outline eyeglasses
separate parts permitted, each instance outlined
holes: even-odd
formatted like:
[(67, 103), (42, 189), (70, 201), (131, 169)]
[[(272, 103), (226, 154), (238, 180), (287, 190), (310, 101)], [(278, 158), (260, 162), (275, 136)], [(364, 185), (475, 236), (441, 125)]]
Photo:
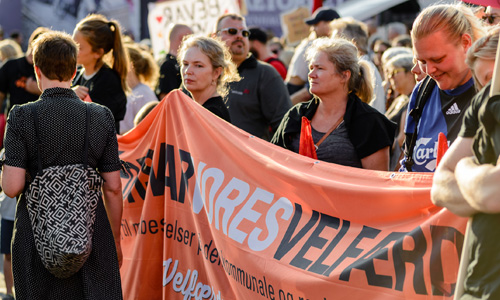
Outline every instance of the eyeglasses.
[(396, 69), (395, 69), (387, 75), (388, 79), (391, 79), (392, 78), (397, 74), (401, 72), (405, 72), (408, 71), (404, 68), (398, 68)]
[(247, 37), (249, 37), (250, 33), (249, 31), (245, 29), (240, 30), (236, 29), (238, 28), (234, 28), (230, 27), (232, 28), (225, 28), (218, 31), (220, 32), (224, 32), (224, 31), (231, 35), (237, 35), (238, 33), (238, 31), (241, 31), (242, 36), (246, 38)]
[(489, 23), (487, 24), (492, 24), (494, 23), (496, 18), (499, 18), (499, 16), (494, 15), (490, 15), (484, 14), (486, 15), (483, 15), (482, 19), (483, 21)]

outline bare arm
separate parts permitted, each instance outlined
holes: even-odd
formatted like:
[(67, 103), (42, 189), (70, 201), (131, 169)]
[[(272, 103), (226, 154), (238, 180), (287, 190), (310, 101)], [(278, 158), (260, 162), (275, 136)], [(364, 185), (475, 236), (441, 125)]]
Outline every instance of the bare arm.
[(79, 85), (72, 87), (73, 90), (81, 100), (85, 99), (85, 98), (89, 93), (89, 89), (87, 87)]
[(36, 95), (41, 95), (41, 92), (38, 86), (38, 84), (34, 77), (29, 77), (26, 82), (26, 85), (25, 90), (30, 93)]
[(388, 171), (389, 165), (389, 160), (390, 154), (389, 150), (390, 148), (391, 147), (387, 146), (368, 156), (361, 159), (362, 168), (367, 169), (384, 171)]
[(404, 110), (401, 116), (400, 122), (400, 126), (399, 130), (398, 135), (395, 140), (397, 144), (396, 145), (401, 148), (403, 146), (405, 138), (405, 134), (404, 130), (406, 123), (406, 118), (407, 112), (408, 111)]
[(122, 262), (122, 255), (120, 243), (121, 239), (120, 234), (121, 222), (123, 207), (122, 189), (120, 175), (120, 171), (116, 171), (112, 172), (101, 173), (101, 174), (105, 181), (102, 189), (103, 191), (104, 205), (105, 203), (106, 210), (113, 234), (117, 251), (118, 258), (120, 266)]
[(4, 164), (3, 168), (1, 181), (3, 190), (6, 195), (12, 198), (16, 197), (23, 191), (25, 184), (25, 180), (26, 170), (22, 168), (5, 165)]
[(439, 206), (445, 207), (452, 212), (460, 216), (470, 216), (477, 212), (465, 199), (460, 190), (455, 175), (455, 169), (459, 160), (472, 155), (472, 147), (473, 139), (458, 137), (445, 154), (436, 170), (433, 179), (433, 183), (431, 191), (431, 199), (433, 203)]
[(298, 76), (289, 76), (291, 77), (287, 78), (286, 83), (288, 83), (296, 85), (301, 86), (305, 84), (305, 81), (303, 80)]
[(473, 157), (467, 157), (460, 160), (457, 165), (455, 171), (455, 175), (458, 185), (463, 196), (470, 206), (479, 211), (486, 213), (500, 213), (500, 202), (498, 198), (500, 177), (500, 166), (494, 166), (490, 164), (486, 164), (478, 165), (475, 161)]

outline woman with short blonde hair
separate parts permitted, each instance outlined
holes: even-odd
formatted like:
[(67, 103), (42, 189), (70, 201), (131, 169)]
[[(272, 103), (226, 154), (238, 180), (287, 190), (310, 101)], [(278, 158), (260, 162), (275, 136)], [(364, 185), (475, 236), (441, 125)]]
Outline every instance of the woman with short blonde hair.
[(223, 99), (228, 94), (229, 90), (228, 84), (235, 81), (239, 81), (240, 77), (234, 64), (231, 59), (231, 55), (224, 42), (213, 38), (201, 36), (190, 35), (185, 37), (182, 43), (177, 57), (180, 65), (183, 85), (190, 93), (193, 99), (213, 113), (229, 122), (230, 122), (229, 112)]

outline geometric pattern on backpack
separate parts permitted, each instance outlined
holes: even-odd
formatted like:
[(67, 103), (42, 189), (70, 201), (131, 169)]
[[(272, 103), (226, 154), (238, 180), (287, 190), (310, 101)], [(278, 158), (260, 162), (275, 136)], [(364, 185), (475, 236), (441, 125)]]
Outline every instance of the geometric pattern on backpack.
[(103, 180), (96, 170), (81, 164), (54, 166), (46, 168), (37, 174), (27, 189), (25, 194), (37, 251), (45, 267), (55, 276), (59, 278), (66, 278), (71, 276), (81, 268), (90, 254), (92, 247), (92, 238), (97, 205), (102, 194), (101, 189)]

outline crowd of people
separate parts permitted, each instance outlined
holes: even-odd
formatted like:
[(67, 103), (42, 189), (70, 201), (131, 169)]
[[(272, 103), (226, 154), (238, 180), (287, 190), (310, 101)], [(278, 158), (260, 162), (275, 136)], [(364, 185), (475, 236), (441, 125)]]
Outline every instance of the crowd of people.
[[(79, 21), (71, 35), (41, 27), (36, 29), (30, 37), (27, 50), (23, 54), (18, 43), (11, 39), (0, 40), (0, 102), (7, 120), (4, 143), (5, 151), (2, 179), (2, 196), (1, 251), (4, 255), (4, 270), (8, 299), (12, 299), (14, 283), (17, 299), (122, 299), (119, 272), (121, 253), (119, 233), (121, 210), (120, 164), (116, 136), (129, 131), (172, 90), (180, 89), (193, 100), (215, 115), (252, 135), (299, 154), (310, 143), (315, 159), (342, 165), (382, 171), (435, 172), (432, 196), (434, 202), (462, 216), (474, 216), (473, 226), (479, 230), (471, 247), (477, 247), (465, 285), (465, 293), (479, 298), (483, 295), (500, 298), (500, 283), (491, 285), (498, 265), (487, 260), (500, 246), (491, 235), (481, 235), (498, 223), (499, 206), (494, 200), (494, 180), (499, 172), (495, 166), (499, 156), (500, 137), (495, 137), (496, 124), (482, 124), (487, 121), (495, 123), (496, 107), (489, 97), (498, 37), (499, 8), (470, 6), (459, 4), (440, 4), (426, 7), (414, 21), (412, 28), (407, 28), (401, 23), (390, 24), (385, 35), (374, 33), (365, 23), (339, 14), (332, 8), (323, 7), (303, 21), (311, 27), (310, 35), (294, 48), (283, 43), (263, 28), (248, 28), (244, 17), (237, 14), (225, 14), (219, 17), (210, 35), (193, 34), (192, 29), (183, 24), (171, 24), (167, 33), (166, 56), (156, 63), (149, 48), (124, 35), (119, 23), (96, 13)], [(85, 118), (84, 107), (90, 106), (91, 114), (88, 161), (90, 167), (97, 168), (105, 180), (102, 197), (105, 205), (97, 208), (95, 252), (102, 253), (90, 257), (81, 270), (73, 276), (63, 279), (52, 277), (37, 258), (23, 192), (40, 166), (81, 163)], [(39, 111), (43, 157), (38, 162), (32, 108)], [(444, 133), (451, 148), (437, 166), (437, 149), (439, 133)], [(7, 213), (8, 199), (15, 202), (19, 196), (16, 214)], [(475, 175), (473, 183), (466, 179), (467, 175)], [(13, 281), (11, 273), (11, 239), (12, 249)]]

